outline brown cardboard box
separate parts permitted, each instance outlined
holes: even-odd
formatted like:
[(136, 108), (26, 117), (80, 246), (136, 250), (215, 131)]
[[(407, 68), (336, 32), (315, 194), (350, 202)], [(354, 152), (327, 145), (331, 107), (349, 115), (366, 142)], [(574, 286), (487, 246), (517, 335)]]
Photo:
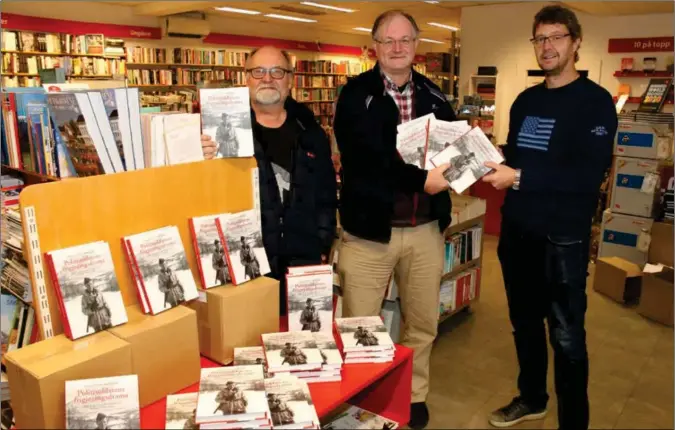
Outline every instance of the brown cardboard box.
[(674, 281), (675, 281), (673, 269), (666, 267), (661, 273), (644, 273), (642, 283), (642, 291), (639, 305), (637, 311), (641, 315), (650, 319), (672, 327), (674, 324), (673, 319)]
[(197, 316), (198, 332), (199, 348), (200, 354), (205, 356), (211, 358), (215, 355), (212, 351), (211, 342), (211, 331), (208, 316), (208, 306), (206, 300), (206, 292), (200, 290), (200, 297), (198, 300), (194, 300), (184, 304), (186, 306), (195, 311)]
[(207, 300), (208, 328), (210, 332), (209, 358), (226, 365), (233, 361), (233, 353), (234, 347), (256, 346), (261, 344), (261, 334), (279, 332), (279, 281), (266, 277), (261, 277), (238, 286), (229, 285), (210, 289), (206, 292)]
[(667, 266), (674, 267), (674, 230), (673, 223), (661, 222), (655, 222), (652, 227), (651, 232), (651, 240), (648, 255), (648, 261), (655, 264), (660, 263)]
[(128, 342), (131, 346), (134, 373), (138, 375), (139, 383), (139, 398), (141, 407), (148, 405), (199, 381), (200, 369), (199, 344), (197, 338), (197, 317), (194, 311), (182, 305), (153, 316), (144, 314), (138, 304), (126, 308), (129, 321), (125, 324), (108, 330), (114, 335)]
[(640, 298), (641, 275), (641, 271), (640, 267), (633, 263), (618, 257), (605, 257), (597, 259), (593, 286), (594, 290), (607, 296), (620, 303), (634, 304)]
[(7, 374), (10, 386), (12, 407), (17, 429), (65, 429), (65, 381), (74, 380), (128, 375), (133, 374), (131, 348), (130, 344), (104, 331), (73, 341), (69, 340), (64, 334), (44, 340), (6, 354), (7, 366)]

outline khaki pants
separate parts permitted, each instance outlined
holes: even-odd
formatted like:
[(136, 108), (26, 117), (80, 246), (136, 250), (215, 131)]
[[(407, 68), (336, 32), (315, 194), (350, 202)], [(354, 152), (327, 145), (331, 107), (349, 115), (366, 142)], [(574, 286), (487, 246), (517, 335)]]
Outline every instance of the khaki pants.
[(438, 223), (434, 221), (420, 226), (405, 228), (393, 228), (391, 241), (387, 244), (378, 243), (359, 238), (344, 231), (340, 246), (338, 264), (338, 271), (343, 291), (343, 317), (380, 315), (383, 300), (392, 271), (399, 291), (402, 317), (402, 329), (401, 344), (414, 350), (413, 362), (412, 403), (426, 401), (429, 383), (429, 361), (433, 342), (437, 334), (439, 310), (440, 281), (443, 273), (444, 237), (439, 230)]

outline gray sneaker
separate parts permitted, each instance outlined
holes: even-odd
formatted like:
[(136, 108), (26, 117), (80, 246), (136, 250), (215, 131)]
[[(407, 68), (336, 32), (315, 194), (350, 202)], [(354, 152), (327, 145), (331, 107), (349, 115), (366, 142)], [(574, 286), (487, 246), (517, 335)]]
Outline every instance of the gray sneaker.
[(542, 419), (546, 416), (547, 410), (545, 409), (535, 409), (531, 407), (519, 397), (516, 397), (507, 405), (491, 413), (488, 420), (493, 427), (504, 428), (512, 426), (524, 421), (537, 420)]

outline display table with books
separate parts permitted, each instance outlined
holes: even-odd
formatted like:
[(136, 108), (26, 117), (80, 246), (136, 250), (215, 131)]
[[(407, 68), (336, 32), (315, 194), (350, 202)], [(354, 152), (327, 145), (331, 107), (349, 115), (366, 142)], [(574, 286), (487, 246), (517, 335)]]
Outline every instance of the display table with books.
[[(368, 364), (350, 364), (343, 367), (341, 381), (309, 384), (313, 402), (319, 418), (324, 419), (343, 404), (347, 402), (354, 404), (399, 423), (407, 423), (409, 419), (409, 413), (411, 398), (412, 364), (412, 350), (396, 344), (395, 358), (393, 362)], [(162, 399), (141, 409), (141, 427), (149, 429), (165, 428), (166, 420), (166, 399)], [(202, 368), (220, 367), (220, 364), (203, 357), (201, 361)], [(198, 383), (181, 390), (179, 393), (197, 392), (199, 387)]]

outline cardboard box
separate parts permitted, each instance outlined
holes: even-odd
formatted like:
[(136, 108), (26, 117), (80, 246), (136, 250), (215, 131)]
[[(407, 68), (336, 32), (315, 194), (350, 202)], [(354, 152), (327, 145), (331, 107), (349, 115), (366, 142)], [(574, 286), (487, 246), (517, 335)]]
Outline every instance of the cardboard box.
[(139, 305), (126, 307), (129, 322), (108, 331), (131, 345), (133, 372), (138, 375), (140, 407), (148, 405), (199, 381), (201, 368), (197, 335), (197, 319), (195, 311), (183, 306), (179, 306), (156, 315), (144, 315)]
[(597, 259), (594, 277), (593, 289), (598, 292), (620, 303), (634, 304), (639, 300), (641, 285), (641, 268), (635, 264), (618, 257), (605, 257)]
[(206, 290), (207, 301), (206, 316), (199, 319), (207, 318), (208, 324), (208, 329), (200, 325), (202, 331), (208, 330), (210, 335), (208, 346), (208, 357), (220, 363), (227, 365), (233, 361), (233, 351), (235, 347), (256, 346), (261, 345), (261, 334), (279, 332), (279, 281), (266, 277), (261, 277), (238, 286), (228, 285)]
[(614, 170), (613, 187), (611, 194), (611, 203), (610, 207), (613, 213), (618, 213), (650, 218), (654, 218), (658, 213), (660, 209), (660, 181), (648, 192), (642, 191), (645, 176), (650, 173), (657, 175), (659, 174), (659, 165), (658, 161), (652, 160), (647, 160), (623, 157), (616, 157)]
[(10, 386), (12, 407), (17, 429), (65, 429), (65, 381), (72, 380), (129, 375), (133, 374), (131, 345), (108, 332), (104, 331), (73, 341), (69, 340), (64, 334), (44, 340), (6, 354), (8, 379)]
[(637, 311), (642, 316), (669, 326), (673, 327), (673, 302), (674, 298), (673, 289), (673, 285), (675, 280), (674, 273), (672, 268), (665, 268), (661, 273), (644, 273), (642, 283), (642, 291), (639, 305)]
[(673, 223), (665, 222), (656, 222), (652, 224), (651, 235), (651, 240), (648, 255), (648, 261), (657, 264), (659, 263), (671, 267), (675, 266), (674, 261), (674, 237), (675, 233)]
[(643, 251), (638, 248), (638, 240), (641, 232), (644, 228), (648, 234), (651, 231), (653, 220), (645, 218), (615, 213), (608, 208), (603, 214), (602, 228), (601, 233), (598, 256), (601, 258), (608, 257), (620, 257), (642, 267), (647, 262), (647, 250)]
[(644, 123), (629, 121), (620, 121), (615, 139), (614, 154), (621, 156), (648, 159), (665, 159), (672, 153), (672, 132), (669, 131), (668, 124), (660, 124)]
[(208, 309), (206, 291), (200, 290), (199, 293), (200, 294), (199, 299), (184, 303), (185, 306), (195, 311), (197, 318), (198, 332), (199, 350), (201, 355), (211, 358), (215, 355), (213, 352), (211, 344), (211, 331), (208, 316)]

